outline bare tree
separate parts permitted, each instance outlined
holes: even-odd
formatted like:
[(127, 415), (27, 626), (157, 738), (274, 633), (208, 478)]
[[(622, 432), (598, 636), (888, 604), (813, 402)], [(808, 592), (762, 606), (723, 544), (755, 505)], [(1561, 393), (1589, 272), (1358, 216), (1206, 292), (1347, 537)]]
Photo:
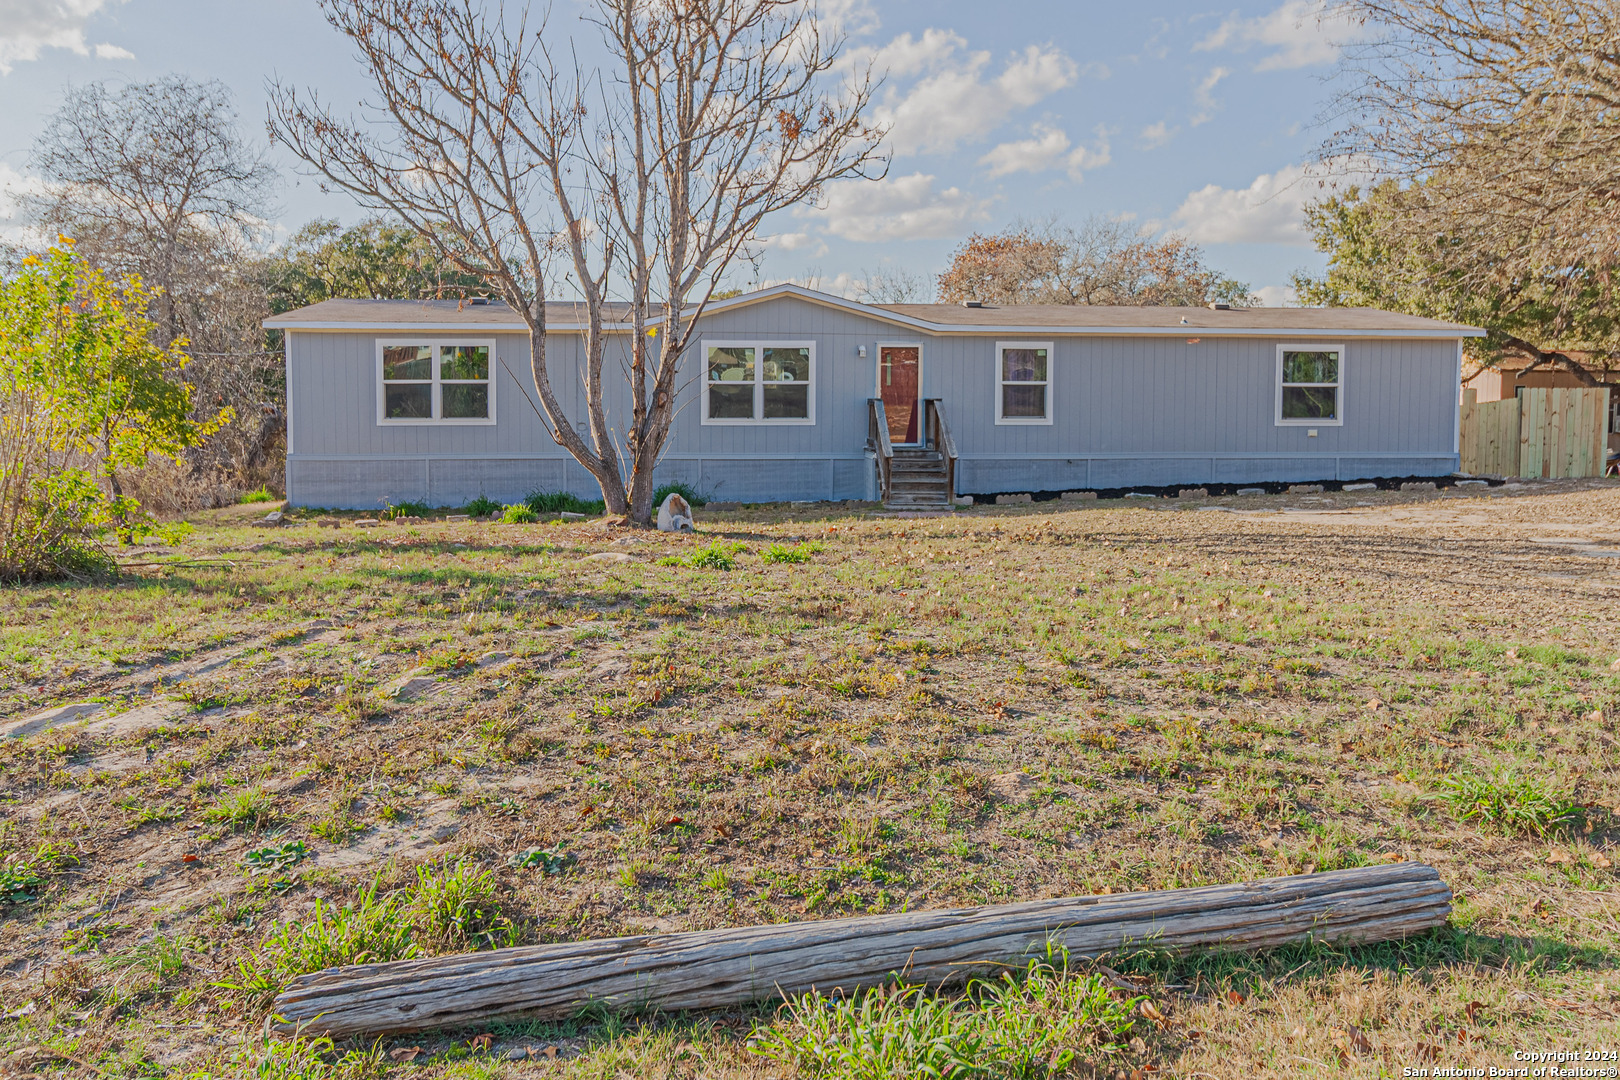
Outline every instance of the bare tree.
[(233, 408), (236, 418), (202, 447), (187, 453), (193, 479), (211, 492), (222, 477), (252, 484), (269, 475), (282, 426), (277, 358), (263, 351), (264, 297), (252, 265), (276, 175), (257, 148), (242, 138), (229, 91), (222, 83), (172, 75), (115, 89), (102, 82), (71, 89), (35, 144), (32, 162), (46, 189), (26, 202), (33, 222), (49, 237), (61, 232), (75, 238), (79, 255), (115, 276), (138, 274), (154, 291), (152, 317), (163, 345), (184, 338), (193, 361), (187, 372), (198, 408), (211, 417), (224, 405)]
[(899, 268), (887, 269), (881, 267), (876, 270), (863, 271), (861, 278), (856, 284), (856, 299), (866, 303), (887, 304), (928, 303), (926, 277)]
[(1156, 241), (1128, 223), (1093, 216), (1074, 227), (1055, 217), (1031, 223), (1019, 223), (999, 234), (970, 236), (953, 254), (951, 264), (938, 280), (938, 300), (944, 304), (972, 299), (998, 304), (1186, 306), (1218, 301), (1244, 307), (1256, 303), (1247, 286), (1205, 266), (1200, 247), (1174, 235)]
[[(562, 43), (545, 28), (472, 0), (322, 0), (327, 20), (354, 42), (379, 96), (378, 116), (345, 119), (287, 86), (273, 90), (272, 133), (339, 188), (409, 224), (459, 268), (478, 275), (523, 318), (530, 334), (531, 376), (551, 436), (596, 477), (610, 511), (650, 521), (653, 475), (674, 415), (678, 368), (696, 323), (728, 267), (745, 252), (768, 214), (815, 197), (827, 181), (871, 172), (880, 135), (862, 117), (873, 87), (869, 74), (839, 84), (834, 80), (842, 43), (802, 0), (596, 0), (589, 10), (596, 40)], [(568, 415), (546, 362), (546, 301), (566, 294), (576, 293), (584, 315), (583, 417)], [(630, 407), (620, 435), (613, 428), (604, 369), (610, 334), (619, 336)]]
[(276, 175), (259, 151), (241, 138), (229, 90), (219, 81), (195, 82), (180, 74), (112, 90), (104, 82), (71, 89), (35, 144), (32, 166), (46, 182), (46, 192), (32, 199), (33, 214), (42, 226), (72, 232), (82, 251), (113, 271), (136, 272), (159, 290), (159, 323), (171, 339), (187, 334), (191, 320), (181, 312), (189, 286), (209, 272), (222, 245), (229, 249), (250, 238), (269, 210), (269, 193)]
[(1620, 253), (1620, 126), (1613, 121), (1620, 98), (1620, 6), (1605, 0), (1349, 0), (1340, 10), (1363, 23), (1362, 40), (1345, 54), (1344, 89), (1336, 103), (1341, 126), (1322, 147), (1325, 160), (1348, 161), (1398, 181), (1409, 193), (1388, 225), (1392, 242), (1433, 247), (1450, 286), (1504, 296), (1525, 288), (1567, 315), (1593, 299), (1612, 305)]

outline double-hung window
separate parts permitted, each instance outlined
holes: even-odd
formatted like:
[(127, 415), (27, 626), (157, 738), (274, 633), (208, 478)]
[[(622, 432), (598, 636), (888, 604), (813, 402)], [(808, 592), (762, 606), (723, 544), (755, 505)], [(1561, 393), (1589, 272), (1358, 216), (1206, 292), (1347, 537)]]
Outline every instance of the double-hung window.
[(997, 394), (996, 399), (996, 424), (1052, 424), (1051, 377), (1051, 360), (1053, 347), (1051, 342), (998, 342), (996, 348)]
[(706, 341), (702, 345), (704, 360), (702, 419), (703, 424), (809, 424), (814, 422), (814, 342)]
[(494, 364), (495, 346), (494, 341), (407, 341), (387, 340), (379, 342), (377, 404), (378, 424), (493, 424), (495, 420)]
[(1341, 426), (1343, 422), (1342, 379), (1343, 347), (1338, 345), (1279, 345), (1277, 362), (1276, 425)]

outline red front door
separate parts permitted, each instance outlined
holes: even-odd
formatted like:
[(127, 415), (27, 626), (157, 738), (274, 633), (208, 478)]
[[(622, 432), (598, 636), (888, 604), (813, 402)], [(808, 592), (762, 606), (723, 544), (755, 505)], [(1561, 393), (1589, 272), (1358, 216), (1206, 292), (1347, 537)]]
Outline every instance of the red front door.
[(891, 442), (898, 444), (916, 444), (919, 440), (920, 386), (920, 349), (916, 346), (880, 346), (878, 350), (878, 372), (879, 394), (884, 404)]

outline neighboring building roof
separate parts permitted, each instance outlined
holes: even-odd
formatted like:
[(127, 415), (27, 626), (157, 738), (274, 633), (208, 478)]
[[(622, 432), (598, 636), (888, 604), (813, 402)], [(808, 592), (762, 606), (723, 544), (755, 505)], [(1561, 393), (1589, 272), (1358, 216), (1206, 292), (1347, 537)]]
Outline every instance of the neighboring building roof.
[[(1390, 336), (1451, 338), (1484, 336), (1484, 330), (1458, 324), (1364, 308), (1236, 308), (1033, 305), (1004, 307), (937, 304), (867, 304), (786, 283), (708, 304), (707, 312), (716, 313), (788, 296), (932, 333), (1012, 334), (1038, 332), (1060, 335), (1158, 335), (1245, 336), (1291, 334), (1314, 336)], [(526, 327), (518, 314), (497, 300), (482, 305), (463, 301), (330, 300), (267, 319), (266, 328), (317, 330), (522, 330)], [(584, 308), (576, 302), (546, 303), (547, 329), (565, 332), (583, 329)], [(622, 330), (629, 306), (615, 303), (608, 314)]]

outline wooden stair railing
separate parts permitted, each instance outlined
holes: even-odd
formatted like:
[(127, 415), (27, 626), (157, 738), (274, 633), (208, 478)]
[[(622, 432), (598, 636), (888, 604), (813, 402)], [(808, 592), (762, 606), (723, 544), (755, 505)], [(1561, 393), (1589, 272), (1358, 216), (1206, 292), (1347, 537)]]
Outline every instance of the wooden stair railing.
[(892, 495), (894, 451), (887, 423), (884, 404), (881, 398), (869, 398), (869, 434), (867, 447), (875, 453), (878, 472), (881, 501), (887, 502)]
[(957, 450), (944, 413), (942, 399), (925, 399), (926, 436), (929, 446), (938, 450), (944, 458), (946, 473), (948, 500), (954, 500), (957, 493), (956, 484)]

